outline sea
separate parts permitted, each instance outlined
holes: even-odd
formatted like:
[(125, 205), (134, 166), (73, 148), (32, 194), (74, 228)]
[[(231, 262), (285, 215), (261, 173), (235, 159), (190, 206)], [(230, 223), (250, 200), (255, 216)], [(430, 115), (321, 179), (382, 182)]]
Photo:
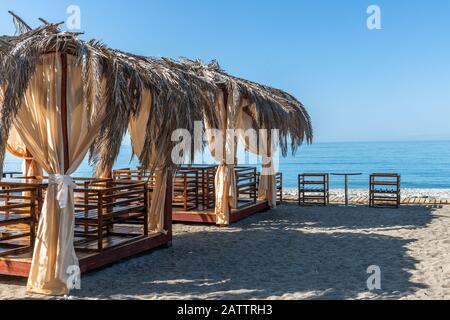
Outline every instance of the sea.
[[(280, 156), (277, 162), (278, 171), (283, 172), (283, 187), (288, 188), (296, 188), (298, 174), (315, 172), (332, 173), (362, 173), (362, 176), (353, 176), (349, 178), (349, 187), (356, 189), (364, 189), (368, 188), (370, 174), (376, 172), (401, 174), (402, 187), (416, 189), (450, 189), (450, 141), (405, 141), (401, 142), (347, 142), (315, 143), (301, 146), (294, 156), (290, 151), (285, 159)], [(139, 162), (136, 157), (132, 157), (132, 150), (130, 140), (126, 138), (123, 144), (114, 168), (132, 168), (138, 166)], [(22, 161), (7, 154), (4, 166), (4, 171), (21, 171)], [(85, 160), (74, 175), (78, 177), (88, 177), (92, 175), (93, 169), (89, 164), (88, 159)], [(260, 168), (260, 162), (240, 149), (238, 153), (241, 164), (250, 164)], [(203, 154), (196, 155), (196, 162), (209, 164), (214, 162), (206, 149)], [(344, 183), (343, 177), (330, 176), (330, 188), (342, 188)]]

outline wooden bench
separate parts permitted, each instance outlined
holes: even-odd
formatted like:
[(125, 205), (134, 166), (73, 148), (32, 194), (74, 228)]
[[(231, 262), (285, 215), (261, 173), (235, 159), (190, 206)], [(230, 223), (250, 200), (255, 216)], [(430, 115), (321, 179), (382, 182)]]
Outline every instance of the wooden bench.
[(394, 207), (399, 208), (401, 201), (401, 177), (399, 174), (391, 173), (375, 173), (370, 176), (369, 203), (369, 207)]
[(329, 174), (325, 173), (303, 173), (298, 176), (298, 185), (299, 205), (320, 205), (327, 206), (329, 203)]
[[(77, 239), (75, 242), (75, 248), (80, 251), (101, 251), (114, 247), (114, 244), (108, 243), (110, 237), (116, 237), (126, 239), (120, 242), (120, 245), (138, 238), (148, 236), (148, 185), (144, 182), (114, 181), (108, 181), (103, 185), (99, 183), (82, 188), (78, 188), (73, 191), (78, 200), (75, 205), (75, 236)], [(142, 233), (125, 233), (116, 231), (115, 226), (123, 225), (142, 224)], [(96, 241), (96, 246), (86, 244), (94, 240)]]

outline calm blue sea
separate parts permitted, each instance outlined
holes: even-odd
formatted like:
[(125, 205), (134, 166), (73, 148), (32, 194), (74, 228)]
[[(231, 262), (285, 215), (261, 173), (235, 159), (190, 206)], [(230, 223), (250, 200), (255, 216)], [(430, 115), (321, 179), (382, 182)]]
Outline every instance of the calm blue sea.
[[(297, 181), (297, 174), (303, 172), (362, 172), (363, 176), (350, 178), (350, 188), (368, 188), (368, 175), (373, 172), (399, 172), (402, 176), (402, 186), (408, 188), (450, 188), (450, 141), (423, 141), (421, 142), (363, 142), (327, 143), (316, 143), (310, 146), (302, 146), (294, 157), (290, 154), (286, 159), (280, 159), (280, 169), (284, 175), (284, 187), (296, 187)], [(131, 150), (130, 143), (126, 139), (116, 164), (115, 168), (134, 167), (139, 164), (136, 159), (131, 160)], [(5, 163), (5, 171), (20, 171), (21, 161), (8, 154)], [(75, 175), (80, 176), (91, 176), (92, 168), (85, 161)], [(331, 177), (331, 188), (340, 188), (344, 185), (341, 177)]]

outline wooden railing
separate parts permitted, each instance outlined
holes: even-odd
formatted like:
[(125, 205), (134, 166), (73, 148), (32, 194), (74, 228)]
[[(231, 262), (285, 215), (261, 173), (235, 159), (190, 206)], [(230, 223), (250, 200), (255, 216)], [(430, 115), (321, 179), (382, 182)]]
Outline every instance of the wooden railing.
[(256, 167), (251, 167), (235, 166), (236, 184), (236, 188), (238, 200), (238, 208), (240, 208), (255, 204), (257, 203), (258, 190), (257, 189), (257, 172)]
[(185, 211), (189, 211), (198, 209), (200, 204), (199, 189), (199, 171), (194, 169), (179, 167), (174, 175), (173, 184), (173, 198), (172, 205), (176, 208), (180, 208)]
[(278, 201), (283, 202), (283, 175), (281, 172), (277, 172), (279, 173), (276, 173), (276, 185)]
[(203, 209), (213, 209), (215, 205), (215, 178), (217, 166), (213, 165), (187, 165), (185, 166), (180, 166), (180, 169), (190, 171), (194, 170), (198, 172), (198, 176), (197, 185), (199, 201)]
[(0, 185), (0, 257), (13, 254), (20, 254), (32, 250), (35, 241), (38, 189), (31, 187), (19, 187)]
[(154, 185), (155, 181), (154, 176), (152, 175), (146, 170), (142, 168), (138, 167), (136, 170), (132, 170), (128, 168), (121, 169), (115, 170), (113, 172), (113, 180), (144, 181), (148, 181), (150, 185)]
[[(190, 211), (204, 209), (210, 209), (214, 208), (215, 200), (215, 190), (214, 183), (216, 170), (216, 166), (205, 165), (188, 165), (184, 166), (179, 166), (174, 175), (173, 180), (173, 200), (172, 204), (175, 209), (186, 211)], [(138, 167), (135, 171), (128, 168), (116, 170), (113, 171), (113, 178), (117, 181), (131, 181), (148, 182), (149, 193), (152, 193), (155, 183), (155, 178), (146, 171), (142, 167)]]
[[(78, 200), (76, 204), (75, 221), (76, 227), (75, 236), (80, 239), (75, 242), (76, 248), (81, 251), (102, 251), (106, 248), (111, 248), (115, 245), (111, 238), (120, 238), (120, 245), (129, 241), (133, 241), (141, 237), (148, 236), (148, 185), (144, 182), (109, 181), (102, 185), (98, 184), (84, 188), (78, 188), (74, 190), (75, 195)], [(142, 228), (141, 233), (131, 233), (119, 231), (115, 227), (130, 224), (141, 224)]]

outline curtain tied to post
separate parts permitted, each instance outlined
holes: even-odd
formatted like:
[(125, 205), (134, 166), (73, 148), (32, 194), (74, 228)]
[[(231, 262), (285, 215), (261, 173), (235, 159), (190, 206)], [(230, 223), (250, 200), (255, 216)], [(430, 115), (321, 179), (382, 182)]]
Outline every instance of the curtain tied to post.
[(68, 175), (56, 174), (50, 174), (49, 177), (49, 184), (52, 184), (57, 185), (57, 198), (59, 205), (61, 209), (65, 209), (67, 206), (68, 200), (70, 195), (73, 191), (74, 188), (76, 188), (76, 185), (72, 178)]

